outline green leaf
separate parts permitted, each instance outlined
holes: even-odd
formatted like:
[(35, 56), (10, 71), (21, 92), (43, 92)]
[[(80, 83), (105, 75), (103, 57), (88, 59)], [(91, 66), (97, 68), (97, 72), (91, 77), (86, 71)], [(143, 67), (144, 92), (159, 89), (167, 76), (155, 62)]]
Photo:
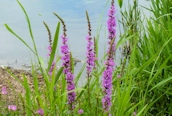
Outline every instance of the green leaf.
[(127, 40), (132, 39), (135, 35), (136, 37), (136, 34), (132, 34), (134, 35), (128, 36), (127, 38), (123, 38), (126, 36), (124, 36), (120, 39), (116, 45), (116, 49), (121, 45), (125, 43)]
[(59, 32), (60, 28), (60, 22), (58, 22), (58, 23), (55, 34), (53, 42), (52, 51), (50, 57), (50, 59), (48, 67), (48, 72), (50, 70), (52, 63), (54, 59), (57, 47), (58, 43)]
[(145, 105), (137, 114), (137, 116), (141, 116), (144, 111), (147, 107), (149, 105)]
[(24, 44), (36, 55), (35, 51), (33, 50), (32, 49), (23, 39), (19, 36), (6, 24), (4, 24), (7, 30), (15, 36)]
[(166, 79), (165, 79), (157, 84), (148, 91), (150, 91), (156, 88), (158, 88), (163, 85), (165, 84), (172, 79), (172, 76), (170, 77)]
[(121, 9), (123, 2), (123, 0), (118, 0), (118, 3)]
[(57, 73), (55, 77), (55, 83), (58, 83), (56, 82), (60, 79), (59, 78), (62, 74), (64, 67), (60, 67), (60, 68)]
[(26, 114), (29, 116), (33, 115), (32, 114), (32, 112), (30, 108), (32, 107), (31, 96), (30, 97), (31, 93), (28, 82), (27, 81), (27, 77), (26, 79), (25, 75), (23, 75), (24, 81), (24, 83), (23, 83), (26, 93), (25, 92), (26, 102), (26, 107), (27, 105), (26, 110)]
[(17, 0), (18, 3), (22, 9), (25, 15), (25, 16), (28, 26), (30, 34), (34, 47), (35, 52), (36, 52), (37, 57), (38, 59), (38, 54), (35, 41), (33, 35), (30, 21), (29, 16), (28, 16), (26, 11), (22, 5), (19, 1), (20, 0)]

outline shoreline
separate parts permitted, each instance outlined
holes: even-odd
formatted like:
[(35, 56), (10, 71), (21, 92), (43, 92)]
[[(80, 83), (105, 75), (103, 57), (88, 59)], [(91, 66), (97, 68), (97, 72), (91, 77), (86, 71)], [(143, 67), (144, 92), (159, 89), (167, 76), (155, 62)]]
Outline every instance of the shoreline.
[[(18, 82), (15, 78), (17, 78), (22, 81), (23, 81), (23, 73), (27, 79), (29, 85), (32, 91), (33, 89), (33, 77), (31, 73), (32, 72), (27, 70), (21, 69), (16, 69), (12, 67), (8, 66), (6, 67), (2, 67), (2, 64), (0, 67), (0, 89), (1, 91), (2, 87), (6, 87), (8, 92), (7, 94), (8, 98), (8, 104), (13, 103), (15, 103), (16, 99), (15, 94), (16, 96), (17, 94), (18, 98), (20, 93), (23, 97), (25, 93), (25, 91), (24, 87), (19, 83), (21, 82)], [(38, 76), (39, 84), (41, 84), (42, 86), (43, 80), (42, 76)], [(16, 77), (14, 78), (7, 70), (7, 69)]]

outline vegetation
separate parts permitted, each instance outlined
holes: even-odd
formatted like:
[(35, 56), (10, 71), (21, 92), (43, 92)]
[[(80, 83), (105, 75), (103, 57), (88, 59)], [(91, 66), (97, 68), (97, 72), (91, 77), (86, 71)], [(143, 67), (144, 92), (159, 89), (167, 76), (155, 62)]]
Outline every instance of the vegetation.
[[(39, 66), (39, 72), (36, 71), (35, 65), (32, 61), (32, 72), (34, 84), (33, 90), (29, 84), (25, 75), (23, 75), (23, 80), (21, 80), (16, 77), (7, 69), (10, 74), (25, 88), (25, 94), (24, 96), (20, 93), (16, 95), (16, 104), (9, 105), (9, 107), (2, 108), (0, 114), (5, 116), (8, 115), (25, 115), (30, 116), (34, 115), (47, 116), (68, 116), (72, 115), (76, 116), (78, 115), (89, 116), (137, 116), (165, 116), (172, 115), (172, 102), (171, 98), (172, 84), (172, 48), (171, 50), (172, 42), (172, 9), (171, 11), (172, 3), (170, 0), (151, 0), (151, 7), (146, 9), (153, 14), (142, 23), (141, 14), (138, 4), (138, 0), (133, 1), (133, 6), (130, 6), (129, 9), (122, 10), (122, 0), (118, 0), (121, 11), (122, 19), (118, 22), (122, 24), (124, 32), (120, 36), (119, 40), (116, 45), (116, 31), (120, 31), (116, 27), (116, 23), (114, 0), (110, 3), (111, 7), (108, 16), (109, 16), (108, 25), (108, 39), (109, 37), (107, 53), (103, 57), (104, 61), (102, 64), (98, 59), (98, 50), (100, 46), (98, 44), (98, 36), (93, 39), (91, 32), (91, 21), (89, 18), (88, 12), (86, 12), (86, 17), (88, 21), (87, 51), (86, 57), (86, 61), (78, 74), (74, 77), (73, 73), (74, 71), (74, 60), (68, 46), (67, 39), (68, 41), (67, 35), (65, 21), (55, 13), (53, 14), (61, 21), (58, 22), (53, 41), (51, 39), (51, 32), (45, 22), (44, 23), (48, 31), (50, 44), (49, 45), (49, 56), (48, 65), (47, 67), (38, 53), (34, 37), (32, 33), (31, 23), (25, 9), (19, 1), (17, 1), (24, 12), (33, 44), (35, 48), (32, 48), (18, 35), (6, 24), (5, 25), (9, 32), (15, 36), (29, 48), (37, 58)], [(56, 57), (59, 55), (56, 54), (59, 37), (60, 25), (63, 25), (63, 31), (61, 49), (62, 57)], [(115, 66), (115, 51), (120, 47), (124, 48), (122, 50), (123, 57), (119, 66)], [(1, 101), (8, 98), (5, 87), (3, 87), (0, 96), (0, 105), (4, 105), (7, 101)], [(87, 82), (80, 87), (78, 83), (84, 70), (87, 70)], [(42, 73), (44, 85), (39, 86), (38, 73)], [(56, 68), (57, 63), (61, 60), (63, 65), (59, 68)]]

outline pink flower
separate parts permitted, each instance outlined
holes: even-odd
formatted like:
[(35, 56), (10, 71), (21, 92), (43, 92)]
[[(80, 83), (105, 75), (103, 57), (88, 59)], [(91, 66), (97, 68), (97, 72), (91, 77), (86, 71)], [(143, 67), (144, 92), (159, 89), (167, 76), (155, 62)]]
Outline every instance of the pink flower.
[(44, 114), (44, 113), (43, 109), (38, 109), (37, 112), (40, 116), (43, 116)]
[(3, 87), (2, 88), (2, 93), (3, 95), (7, 94), (7, 90), (5, 86)]
[(8, 109), (14, 111), (16, 111), (17, 110), (17, 106), (15, 105), (8, 105)]
[(83, 110), (81, 109), (79, 109), (78, 112), (78, 114), (83, 114)]

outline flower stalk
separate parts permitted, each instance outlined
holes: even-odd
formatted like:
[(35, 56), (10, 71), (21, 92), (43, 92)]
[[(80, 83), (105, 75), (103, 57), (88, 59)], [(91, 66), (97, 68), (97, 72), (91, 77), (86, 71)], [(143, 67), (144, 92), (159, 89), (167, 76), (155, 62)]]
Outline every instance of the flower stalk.
[(109, 113), (110, 116), (110, 109), (112, 104), (111, 99), (112, 101), (112, 81), (114, 66), (115, 66), (113, 54), (115, 51), (115, 41), (116, 31), (115, 26), (116, 28), (116, 24), (115, 15), (114, 17), (115, 11), (114, 0), (112, 0), (111, 5), (111, 7), (108, 14), (109, 18), (107, 23), (108, 31), (108, 40), (109, 38), (108, 44), (109, 44), (107, 53), (107, 57), (105, 63), (105, 69), (103, 73), (102, 82), (104, 97), (102, 99), (102, 103), (104, 111)]
[(51, 32), (48, 26), (44, 21), (43, 23), (45, 26), (48, 32), (49, 40), (49, 44), (52, 48), (52, 41)]
[(86, 14), (88, 26), (88, 36), (86, 36), (87, 44), (87, 50), (86, 55), (87, 61), (86, 59), (87, 66), (86, 64), (87, 74), (87, 82), (88, 80), (87, 85), (88, 99), (90, 110), (91, 108), (90, 93), (90, 86), (89, 88), (90, 84), (90, 77), (92, 76), (91, 73), (94, 67), (95, 67), (95, 62), (94, 64), (95, 59), (95, 55), (93, 47), (93, 42), (90, 40), (92, 40), (91, 33), (91, 26), (88, 14), (87, 10), (86, 13)]
[(74, 74), (72, 73), (71, 62), (71, 56), (68, 44), (67, 42), (68, 40), (66, 33), (67, 29), (66, 31), (66, 26), (63, 20), (55, 13), (54, 13), (61, 22), (63, 26), (63, 35), (61, 36), (62, 42), (61, 51), (62, 55), (61, 60), (62, 58), (62, 65), (64, 68), (63, 73), (67, 76), (65, 77), (67, 85), (68, 97), (67, 97), (68, 99), (69, 109), (72, 113), (72, 111), (75, 107), (74, 104), (74, 102), (76, 98), (76, 94), (74, 90), (75, 90), (74, 78)]

